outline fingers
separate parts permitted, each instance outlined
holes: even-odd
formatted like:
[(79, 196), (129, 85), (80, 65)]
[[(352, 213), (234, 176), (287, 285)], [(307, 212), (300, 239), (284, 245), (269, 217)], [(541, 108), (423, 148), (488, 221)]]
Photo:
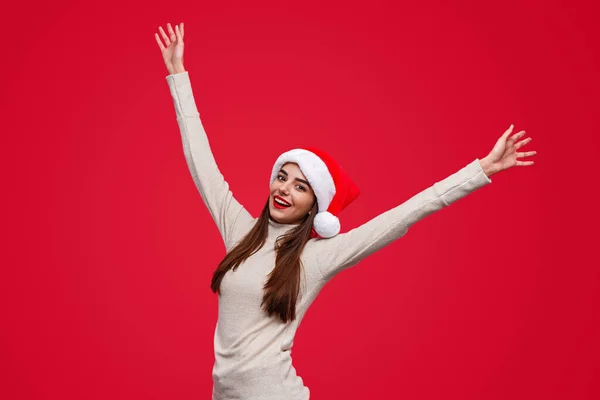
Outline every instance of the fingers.
[(171, 42), (169, 38), (164, 31), (162, 27), (158, 27), (159, 31), (165, 43), (165, 46), (169, 46)]
[(517, 161), (516, 164), (516, 166), (529, 166), (534, 164), (534, 162), (532, 161), (528, 161), (524, 162), (520, 161)]
[(513, 143), (525, 135), (526, 132), (523, 130), (513, 135), (510, 139)]
[(165, 48), (157, 33), (155, 33), (155, 38), (162, 53), (165, 49)]
[(516, 148), (514, 149), (518, 149), (523, 146), (531, 142), (532, 138), (530, 137), (527, 138), (519, 142), (515, 143), (514, 147)]
[(530, 151), (528, 152), (517, 152), (516, 155), (517, 158), (523, 157), (527, 157), (536, 155), (538, 153), (535, 151)]
[(183, 38), (180, 30), (178, 25), (176, 25), (175, 30), (177, 41), (179, 43), (183, 44)]
[[(517, 158), (524, 157), (533, 156), (537, 154), (537, 152), (535, 151), (530, 151), (528, 152), (517, 152), (516, 155)], [(517, 160), (516, 162), (516, 166), (529, 166), (534, 164), (534, 162), (532, 161), (521, 161)]]
[(175, 32), (170, 23), (167, 23), (167, 30), (169, 34), (168, 36), (161, 26), (157, 27), (164, 42), (164, 45), (158, 36), (155, 32), (155, 38), (158, 44), (161, 51), (163, 51), (170, 46), (172, 42), (180, 41), (183, 42), (184, 32), (184, 25), (182, 21), (180, 24), (175, 26)]
[(171, 41), (175, 41), (176, 40), (176, 36), (175, 33), (172, 28), (170, 23), (167, 23), (167, 27), (169, 35), (169, 37)]

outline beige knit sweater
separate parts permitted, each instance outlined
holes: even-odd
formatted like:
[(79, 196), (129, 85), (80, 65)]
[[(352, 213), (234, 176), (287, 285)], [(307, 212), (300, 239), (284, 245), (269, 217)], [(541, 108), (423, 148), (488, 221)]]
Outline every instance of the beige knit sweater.
[[(229, 271), (222, 280), (221, 293), (218, 299), (218, 317), (214, 335), (213, 400), (308, 400), (310, 392), (293, 368), (291, 353), (295, 333), (307, 310), (325, 284), (339, 272), (356, 264), (366, 257), (403, 236), (414, 223), (491, 182), (482, 170), (479, 160), (475, 159), (463, 168), (419, 193), (400, 205), (385, 212), (356, 228), (329, 239), (312, 239), (307, 243), (301, 258), (304, 268), (300, 296), (297, 303), (296, 320), (285, 324), (276, 316), (268, 317), (260, 306), (267, 275), (274, 266), (275, 256), (274, 247), (275, 239), (293, 226), (270, 221), (267, 243), (235, 271)], [(217, 225), (228, 251), (248, 232), (256, 221), (234, 197), (218, 168), (212, 153), (196, 107), (188, 72), (166, 76), (173, 99), (182, 140), (185, 157), (197, 189)]]

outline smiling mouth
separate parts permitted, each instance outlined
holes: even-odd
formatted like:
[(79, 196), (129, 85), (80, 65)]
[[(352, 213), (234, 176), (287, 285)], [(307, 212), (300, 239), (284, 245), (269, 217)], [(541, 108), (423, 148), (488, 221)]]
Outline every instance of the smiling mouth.
[(291, 207), (291, 205), (283, 200), (277, 196), (275, 198), (274, 196), (273, 204), (275, 208), (280, 209), (285, 209)]

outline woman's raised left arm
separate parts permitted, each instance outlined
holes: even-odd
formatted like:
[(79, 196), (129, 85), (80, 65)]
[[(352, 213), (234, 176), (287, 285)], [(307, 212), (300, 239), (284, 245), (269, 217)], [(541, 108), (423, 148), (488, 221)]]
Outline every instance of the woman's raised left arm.
[(532, 140), (528, 138), (517, 142), (526, 132), (521, 131), (509, 138), (513, 125), (499, 138), (489, 155), (481, 159), (476, 159), (458, 171), (417, 194), (398, 206), (385, 212), (356, 228), (332, 238), (315, 241), (310, 250), (315, 252), (315, 257), (321, 273), (327, 281), (341, 271), (356, 264), (363, 259), (403, 236), (414, 223), (464, 197), (491, 182), (490, 176), (514, 166), (526, 166), (533, 165), (533, 161), (521, 161), (516, 158), (536, 155), (535, 151), (520, 153), (515, 151)]

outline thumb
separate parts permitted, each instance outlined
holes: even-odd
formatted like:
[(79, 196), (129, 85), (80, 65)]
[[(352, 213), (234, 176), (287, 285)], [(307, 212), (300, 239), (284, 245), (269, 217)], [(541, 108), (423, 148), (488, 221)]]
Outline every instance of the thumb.
[(512, 123), (510, 126), (505, 132), (502, 136), (502, 138), (506, 139), (510, 134), (512, 131), (514, 127), (514, 126)]

